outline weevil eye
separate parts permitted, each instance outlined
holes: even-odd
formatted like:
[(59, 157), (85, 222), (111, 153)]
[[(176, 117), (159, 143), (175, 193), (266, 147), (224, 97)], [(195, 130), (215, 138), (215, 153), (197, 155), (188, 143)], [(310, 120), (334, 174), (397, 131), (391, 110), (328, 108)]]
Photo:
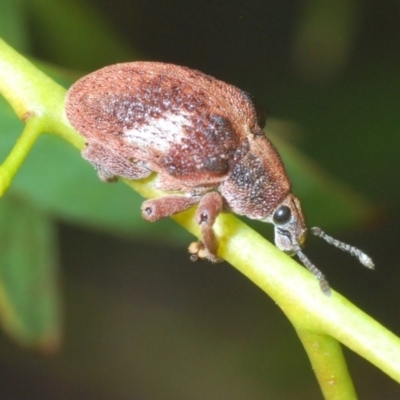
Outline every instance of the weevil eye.
[(282, 205), (274, 212), (273, 217), (273, 222), (278, 225), (282, 225), (287, 223), (290, 220), (291, 216), (291, 211), (289, 207), (284, 205)]

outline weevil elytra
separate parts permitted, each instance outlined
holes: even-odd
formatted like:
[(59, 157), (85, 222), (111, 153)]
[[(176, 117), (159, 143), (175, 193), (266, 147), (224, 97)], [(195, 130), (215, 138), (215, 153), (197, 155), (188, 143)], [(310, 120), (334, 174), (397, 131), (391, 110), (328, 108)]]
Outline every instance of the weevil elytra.
[[(206, 258), (213, 262), (219, 261), (217, 254), (218, 244), (212, 227), (219, 213), (225, 210), (274, 225), (276, 247), (291, 255), (297, 255), (302, 262), (318, 279), (323, 292), (329, 295), (330, 287), (323, 274), (310, 262), (301, 249), (306, 237), (307, 230), (299, 200), (291, 193), (291, 184), (277, 151), (264, 134), (265, 117), (255, 106), (250, 96), (242, 90), (195, 70), (175, 65), (156, 62), (132, 62), (105, 67), (82, 78), (71, 87), (66, 96), (66, 114), (71, 124), (86, 139), (86, 146), (81, 155), (93, 165), (103, 181), (114, 181), (118, 176), (134, 180), (147, 177), (153, 172), (158, 173), (158, 189), (177, 193), (146, 201), (142, 204), (142, 216), (149, 221), (154, 221), (183, 211), (198, 203), (195, 218), (201, 229), (203, 241), (190, 245), (192, 258)], [(318, 228), (313, 228), (312, 232), (338, 247), (358, 257), (365, 266), (373, 268), (373, 261), (360, 250), (331, 238)]]

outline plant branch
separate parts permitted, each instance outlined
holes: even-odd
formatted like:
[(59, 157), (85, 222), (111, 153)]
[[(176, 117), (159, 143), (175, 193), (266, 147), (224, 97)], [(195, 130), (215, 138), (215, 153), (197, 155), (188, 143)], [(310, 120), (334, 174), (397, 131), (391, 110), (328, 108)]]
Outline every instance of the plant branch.
[(320, 334), (305, 330), (298, 329), (297, 332), (299, 337), (303, 344), (308, 355), (322, 391), (326, 399), (339, 400), (351, 400), (358, 399), (346, 365), (341, 347), (338, 341), (329, 336)]
[(39, 136), (41, 129), (36, 125), (40, 124), (41, 120), (36, 118), (28, 120), (22, 134), (18, 139), (16, 143), (4, 162), (0, 165), (0, 197), (4, 194), (11, 184), (12, 180), (24, 161), (29, 152)]
[(64, 103), (65, 89), (45, 74), (38, 69), (30, 62), (0, 39), (0, 92), (10, 104), (20, 119), (25, 122), (37, 118), (41, 118), (39, 133), (50, 132), (55, 132), (73, 145), (78, 148), (82, 148), (84, 143), (82, 138), (72, 129), (66, 118), (64, 111)]

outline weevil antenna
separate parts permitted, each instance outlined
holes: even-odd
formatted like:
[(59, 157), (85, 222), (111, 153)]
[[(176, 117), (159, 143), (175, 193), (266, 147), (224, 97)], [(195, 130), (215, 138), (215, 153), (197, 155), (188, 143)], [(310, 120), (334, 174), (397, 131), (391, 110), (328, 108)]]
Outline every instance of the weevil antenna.
[(369, 256), (359, 249), (355, 247), (335, 239), (327, 234), (318, 227), (314, 227), (310, 229), (314, 235), (318, 236), (324, 240), (328, 243), (358, 258), (361, 264), (370, 269), (374, 269), (374, 264), (372, 260)]
[(297, 256), (303, 265), (317, 278), (319, 282), (320, 288), (325, 295), (329, 297), (330, 297), (331, 291), (330, 286), (325, 276), (309, 259), (302, 251), (299, 245), (296, 243), (294, 247), (294, 250)]

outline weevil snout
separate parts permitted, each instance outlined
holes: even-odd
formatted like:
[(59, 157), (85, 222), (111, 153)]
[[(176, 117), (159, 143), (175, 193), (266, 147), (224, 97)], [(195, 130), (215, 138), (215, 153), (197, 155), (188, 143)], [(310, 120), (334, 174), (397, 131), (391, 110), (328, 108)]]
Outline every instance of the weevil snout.
[(275, 230), (275, 243), (278, 248), (288, 254), (293, 255), (299, 251), (306, 238), (307, 230), (304, 219), (299, 200), (290, 193), (279, 205), (272, 214), (266, 221), (273, 223)]
[(290, 255), (297, 255), (305, 267), (316, 276), (319, 281), (321, 290), (327, 295), (330, 296), (330, 287), (325, 277), (305, 255), (302, 251), (301, 248), (306, 238), (307, 230), (303, 214), (301, 209), (300, 202), (296, 197), (291, 194), (289, 194), (278, 206), (269, 218), (264, 221), (274, 223), (275, 233), (275, 245), (281, 250)]
[[(290, 193), (278, 206), (271, 215), (263, 221), (273, 223), (275, 228), (275, 244), (281, 250), (290, 255), (296, 255), (307, 269), (315, 275), (319, 281), (321, 289), (326, 295), (330, 296), (330, 287), (328, 282), (325, 277), (305, 255), (302, 251), (301, 248), (306, 238), (307, 230), (304, 219), (299, 200)], [(320, 237), (330, 244), (358, 258), (363, 265), (371, 269), (375, 268), (371, 258), (359, 249), (355, 247), (342, 242), (328, 235), (319, 228), (315, 227), (310, 230), (315, 235)]]

